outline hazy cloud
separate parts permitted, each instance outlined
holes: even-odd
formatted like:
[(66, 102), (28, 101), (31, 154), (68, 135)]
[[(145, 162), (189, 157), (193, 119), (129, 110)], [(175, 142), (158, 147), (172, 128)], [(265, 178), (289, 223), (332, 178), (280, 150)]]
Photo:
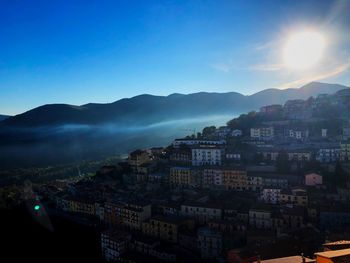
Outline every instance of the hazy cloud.
[(350, 68), (350, 62), (348, 62), (340, 65), (328, 71), (316, 74), (306, 77), (289, 82), (281, 84), (276, 88), (284, 89), (302, 86), (303, 85), (313, 81), (317, 81), (328, 78), (336, 76), (346, 71)]

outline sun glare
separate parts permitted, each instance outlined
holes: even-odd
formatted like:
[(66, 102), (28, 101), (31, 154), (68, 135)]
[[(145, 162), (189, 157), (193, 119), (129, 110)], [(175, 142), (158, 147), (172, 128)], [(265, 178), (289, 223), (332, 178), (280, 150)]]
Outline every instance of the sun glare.
[(291, 69), (303, 70), (311, 68), (315, 66), (319, 62), (322, 57), (326, 43), (325, 39), (323, 35), (317, 32), (313, 31), (305, 31), (294, 34), (287, 40), (283, 55), (284, 59), (285, 66)]

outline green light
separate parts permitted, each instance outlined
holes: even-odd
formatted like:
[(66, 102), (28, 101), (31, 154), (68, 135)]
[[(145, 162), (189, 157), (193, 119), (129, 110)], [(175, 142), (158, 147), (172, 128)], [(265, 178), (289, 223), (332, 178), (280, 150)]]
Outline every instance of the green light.
[(35, 205), (34, 208), (34, 210), (38, 211), (40, 209), (40, 205)]

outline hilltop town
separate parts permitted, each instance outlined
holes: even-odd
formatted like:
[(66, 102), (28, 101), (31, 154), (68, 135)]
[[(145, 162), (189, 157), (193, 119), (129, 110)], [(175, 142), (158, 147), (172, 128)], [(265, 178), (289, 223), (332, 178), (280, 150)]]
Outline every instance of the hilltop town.
[(266, 259), (276, 259), (268, 262), (282, 262), (282, 257), (288, 257), (285, 262), (350, 262), (350, 233), (350, 89), (344, 89), (332, 95), (323, 94), (306, 100), (291, 100), (282, 105), (270, 105), (262, 107), (258, 112), (249, 112), (229, 121), (226, 126), (218, 127), (212, 126), (204, 128), (202, 132), (175, 139), (170, 146), (135, 150), (129, 154), (128, 158), (118, 163), (101, 167), (94, 176), (56, 180), (34, 185), (25, 198), (35, 207), (35, 213), (39, 218), (47, 213), (66, 217), (99, 229), (101, 257), (110, 262), (199, 262), (203, 261), (234, 262), (262, 262)]

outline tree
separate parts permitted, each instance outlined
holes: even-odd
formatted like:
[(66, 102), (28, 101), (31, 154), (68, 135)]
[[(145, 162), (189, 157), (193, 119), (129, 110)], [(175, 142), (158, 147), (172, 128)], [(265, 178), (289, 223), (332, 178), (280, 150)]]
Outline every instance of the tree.
[(210, 127), (205, 127), (202, 132), (202, 136), (206, 138), (213, 136), (215, 134), (216, 128), (215, 126), (208, 126)]

